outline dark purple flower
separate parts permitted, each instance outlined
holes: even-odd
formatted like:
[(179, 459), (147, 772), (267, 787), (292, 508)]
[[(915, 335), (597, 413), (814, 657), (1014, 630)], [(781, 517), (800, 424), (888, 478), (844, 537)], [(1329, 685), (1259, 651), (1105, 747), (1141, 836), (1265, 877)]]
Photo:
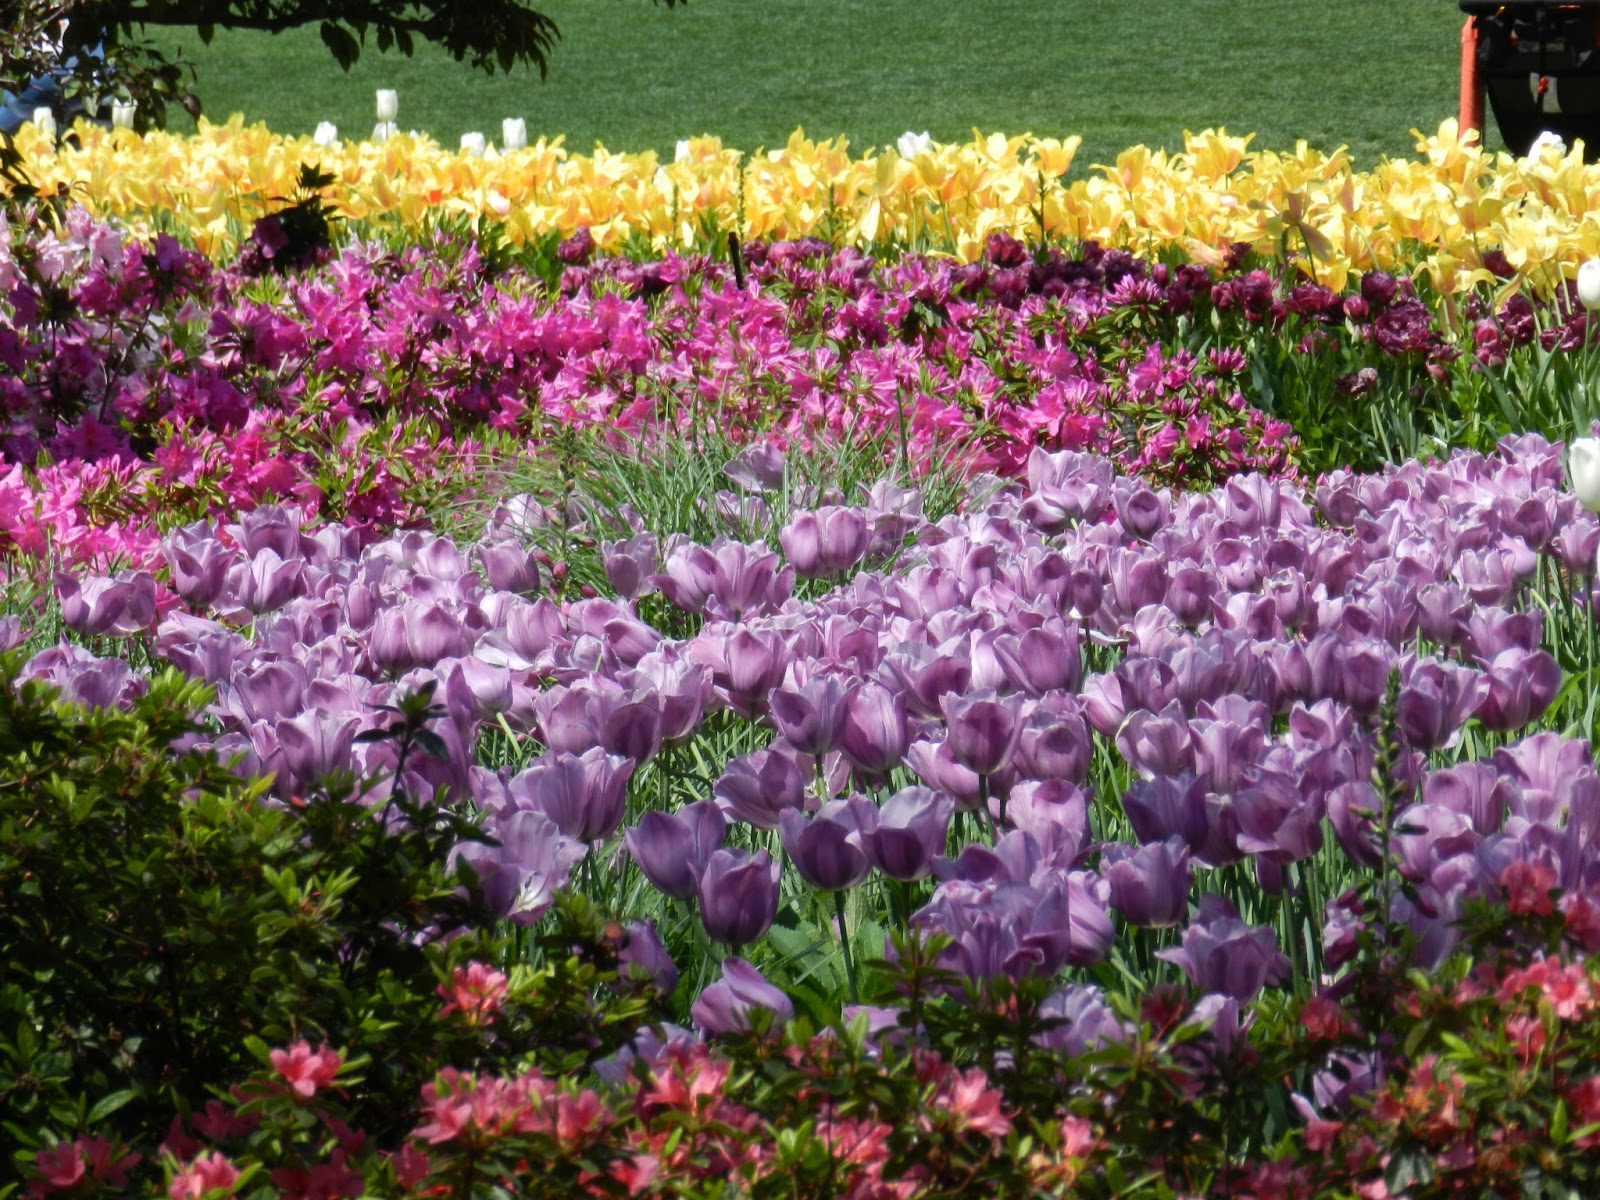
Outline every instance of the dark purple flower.
[(620, 980), (626, 985), (644, 984), (654, 988), (664, 995), (670, 995), (677, 986), (679, 975), (674, 963), (658, 936), (653, 918), (629, 923), (625, 931), (626, 940), (618, 953), (617, 967)]
[(882, 775), (901, 763), (910, 742), (904, 694), (869, 680), (849, 692), (845, 700), (839, 732), (839, 745), (845, 756), (860, 770), (873, 775)]
[(701, 919), (707, 934), (713, 940), (735, 946), (747, 945), (764, 935), (776, 916), (781, 868), (764, 850), (752, 853), (718, 848), (710, 857), (697, 882)]

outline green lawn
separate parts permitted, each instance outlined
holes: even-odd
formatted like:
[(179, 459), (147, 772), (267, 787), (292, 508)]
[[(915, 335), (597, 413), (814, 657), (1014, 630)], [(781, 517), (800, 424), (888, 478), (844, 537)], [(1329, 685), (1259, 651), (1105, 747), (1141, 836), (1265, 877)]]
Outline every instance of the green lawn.
[(349, 75), (340, 71), (311, 28), (277, 36), (221, 33), (209, 48), (185, 31), (160, 30), (159, 43), (191, 50), (206, 111), (217, 120), (237, 111), (285, 132), (310, 132), (319, 120), (332, 120), (345, 135), (366, 135), (372, 126), (374, 88), (398, 88), (401, 127), (423, 129), (452, 145), (467, 129), (481, 129), (496, 141), (502, 116), (526, 116), (531, 134), (564, 132), (571, 147), (669, 151), (680, 136), (712, 131), (743, 150), (780, 143), (797, 125), (818, 136), (846, 133), (855, 145), (888, 143), (904, 131), (926, 129), (941, 140), (964, 138), (972, 130), (1084, 136), (1081, 164), (1103, 160), (1135, 142), (1177, 148), (1183, 131), (1219, 125), (1257, 135), (1260, 146), (1289, 147), (1300, 137), (1324, 148), (1347, 144), (1360, 163), (1411, 151), (1411, 128), (1431, 129), (1455, 111), (1460, 15), (1451, 0), (902, 0), (695, 0), (673, 11), (638, 0), (547, 0), (564, 34), (545, 83), (533, 72), (487, 78), (424, 46), (413, 60), (369, 50)]

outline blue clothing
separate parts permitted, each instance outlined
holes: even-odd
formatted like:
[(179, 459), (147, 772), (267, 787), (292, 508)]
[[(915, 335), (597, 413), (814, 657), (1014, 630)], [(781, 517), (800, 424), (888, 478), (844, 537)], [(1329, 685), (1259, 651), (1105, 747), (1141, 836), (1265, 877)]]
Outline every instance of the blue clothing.
[[(17, 94), (0, 89), (0, 133), (11, 135), (32, 118), (35, 110), (41, 107), (49, 107), (55, 115), (59, 127), (64, 130), (87, 111), (80, 97), (65, 98), (63, 85), (71, 78), (78, 61), (75, 55), (56, 71), (36, 76)], [(91, 57), (104, 58), (103, 46), (97, 45), (87, 52)]]

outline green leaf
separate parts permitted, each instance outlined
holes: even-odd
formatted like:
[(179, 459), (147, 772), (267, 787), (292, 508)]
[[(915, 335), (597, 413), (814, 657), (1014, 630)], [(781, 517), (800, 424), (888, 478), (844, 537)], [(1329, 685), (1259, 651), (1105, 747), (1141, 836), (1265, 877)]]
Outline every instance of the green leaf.
[(1566, 1143), (1569, 1123), (1567, 1109), (1564, 1099), (1557, 1099), (1549, 1124), (1549, 1135), (1552, 1146), (1559, 1147)]
[(137, 1097), (137, 1092), (131, 1089), (123, 1089), (104, 1096), (91, 1108), (87, 1118), (87, 1124), (93, 1125), (109, 1116)]

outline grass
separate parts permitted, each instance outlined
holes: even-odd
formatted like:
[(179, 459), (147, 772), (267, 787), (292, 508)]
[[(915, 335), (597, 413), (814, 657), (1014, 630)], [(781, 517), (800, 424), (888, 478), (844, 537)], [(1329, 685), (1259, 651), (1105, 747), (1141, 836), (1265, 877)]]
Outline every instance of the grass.
[(1085, 138), (1079, 164), (1102, 163), (1132, 144), (1181, 148), (1182, 132), (1216, 126), (1256, 134), (1259, 146), (1290, 148), (1302, 138), (1325, 150), (1346, 144), (1361, 164), (1412, 151), (1411, 128), (1430, 130), (1456, 110), (1459, 12), (1448, 0), (1102, 0), (1096, 3), (1051, 0), (695, 0), (673, 11), (637, 0), (543, 0), (563, 32), (546, 83), (529, 71), (486, 78), (426, 45), (410, 60), (369, 47), (351, 73), (341, 73), (311, 27), (280, 36), (221, 32), (207, 48), (188, 30), (158, 30), (155, 41), (191, 55), (206, 112), (219, 121), (234, 111), (281, 131), (310, 133), (319, 120), (332, 120), (346, 136), (366, 136), (374, 122), (373, 89), (398, 89), (401, 127), (423, 129), (451, 146), (470, 128), (496, 139), (502, 116), (527, 117), (530, 135), (565, 133), (570, 148), (671, 152), (677, 138), (710, 131), (743, 150), (779, 144), (799, 125), (815, 136), (847, 135), (855, 147), (888, 144), (904, 131), (928, 129), (939, 140), (965, 139), (972, 129)]

